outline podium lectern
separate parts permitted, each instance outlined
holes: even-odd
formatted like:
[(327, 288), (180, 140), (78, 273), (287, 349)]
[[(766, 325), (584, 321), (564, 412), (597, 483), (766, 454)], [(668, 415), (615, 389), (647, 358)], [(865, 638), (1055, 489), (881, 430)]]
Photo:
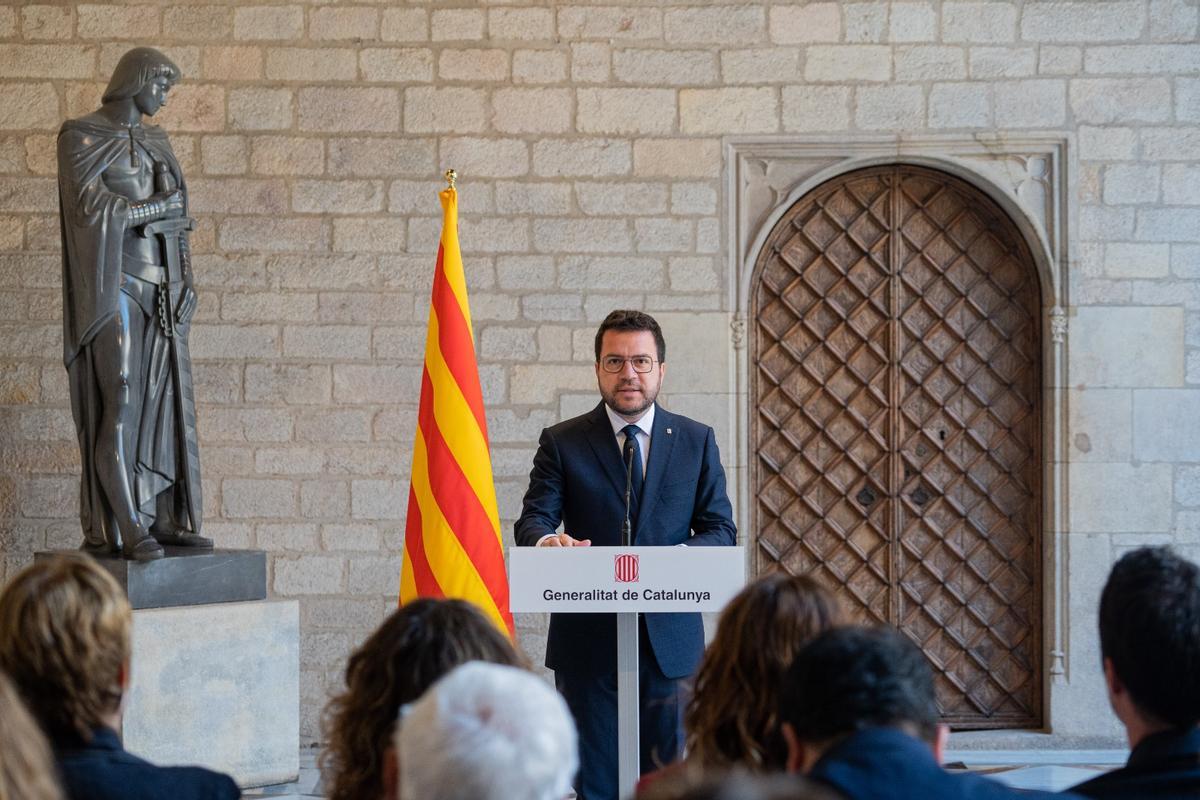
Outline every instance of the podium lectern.
[(617, 614), (618, 723), (619, 784), (622, 798), (631, 796), (640, 775), (639, 716), (638, 614), (648, 612), (676, 613), (718, 611), (745, 585), (745, 547), (591, 547), (514, 547), (509, 550), (510, 609), (515, 612), (613, 613)]

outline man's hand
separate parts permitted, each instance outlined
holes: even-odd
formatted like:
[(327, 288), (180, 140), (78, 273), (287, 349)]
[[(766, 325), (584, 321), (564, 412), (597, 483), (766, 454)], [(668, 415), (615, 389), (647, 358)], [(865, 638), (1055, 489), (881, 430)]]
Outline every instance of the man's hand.
[(547, 536), (537, 543), (537, 547), (585, 547), (591, 545), (591, 541), (587, 539), (583, 540), (577, 540), (564, 532)]

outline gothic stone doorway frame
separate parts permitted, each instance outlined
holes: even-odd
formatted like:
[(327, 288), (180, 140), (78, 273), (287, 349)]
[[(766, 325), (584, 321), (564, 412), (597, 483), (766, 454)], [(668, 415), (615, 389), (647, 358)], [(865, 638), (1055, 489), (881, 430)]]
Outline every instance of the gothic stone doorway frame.
[(736, 409), (733, 417), (737, 456), (734, 472), (739, 527), (750, 546), (755, 546), (752, 513), (750, 409), (750, 365), (746, 345), (754, 269), (767, 238), (788, 209), (815, 188), (846, 173), (884, 165), (924, 166), (960, 178), (985, 194), (1010, 218), (1026, 241), (1036, 267), (1042, 296), (1042, 387), (1043, 685), (1044, 729), (1051, 730), (1055, 684), (1069, 679), (1067, 568), (1066, 365), (1068, 232), (1068, 140), (1059, 135), (1034, 134), (1017, 136), (984, 136), (742, 138), (725, 140), (726, 216), (729, 294), (733, 301), (732, 339), (735, 353)]

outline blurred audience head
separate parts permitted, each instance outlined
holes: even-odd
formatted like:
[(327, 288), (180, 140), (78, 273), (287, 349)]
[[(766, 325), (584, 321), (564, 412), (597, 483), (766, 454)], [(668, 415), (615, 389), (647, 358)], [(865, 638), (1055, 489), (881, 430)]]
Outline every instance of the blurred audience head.
[(637, 794), (637, 800), (836, 800), (842, 796), (833, 790), (795, 775), (751, 773), (741, 769), (713, 772), (693, 769), (670, 773), (655, 781), (645, 790)]
[(1171, 728), (1190, 728), (1200, 723), (1200, 592), (1200, 567), (1164, 547), (1145, 547), (1127, 553), (1114, 565), (1101, 595), (1099, 614), (1099, 631), (1104, 670), (1110, 699), (1115, 712), (1127, 729), (1133, 747), (1148, 733)]
[(455, 667), (469, 661), (485, 661), (516, 666), (527, 666), (507, 637), (473, 606), (461, 600), (419, 599), (398, 609), (350, 656), (345, 673), (346, 691), (330, 701), (325, 715), (325, 737), (328, 744), (321, 761), (330, 800), (357, 800), (382, 796), (385, 770), (394, 769), (395, 759), (385, 756), (391, 746), (397, 707), (415, 701), (433, 683)]
[(131, 651), (132, 611), (123, 591), (114, 578), (87, 555), (66, 554), (38, 560), (17, 573), (0, 594), (0, 669), (6, 671), (35, 717), (52, 740), (71, 739), (90, 741), (95, 728), (116, 726), (126, 682)]
[(0, 800), (61, 800), (62, 795), (55, 778), (55, 766), (49, 746), (39, 727), (18, 696), (14, 687), (4, 673), (0, 671)]
[(939, 762), (945, 742), (946, 729), (938, 724), (932, 671), (923, 653), (904, 635), (889, 627), (848, 627), (832, 629), (818, 636), (798, 654), (783, 683), (780, 716), (789, 749), (788, 770), (807, 773), (830, 746), (849, 735), (868, 728), (887, 727), (900, 729), (931, 744)]
[(839, 623), (840, 613), (835, 597), (811, 578), (778, 572), (766, 575), (747, 586), (723, 609), (714, 639), (706, 651), (695, 680), (693, 692), (685, 714), (686, 743), (689, 761), (709, 768), (739, 765), (752, 770), (780, 770), (786, 763), (787, 745), (780, 731), (778, 717), (779, 702), (778, 691), (795, 656), (813, 637)]
[(399, 774), (398, 800), (561, 800), (569, 795), (578, 764), (576, 729), (563, 698), (544, 680), (524, 669), (477, 662), (458, 667), (432, 686), (416, 703), (402, 709), (395, 737)]

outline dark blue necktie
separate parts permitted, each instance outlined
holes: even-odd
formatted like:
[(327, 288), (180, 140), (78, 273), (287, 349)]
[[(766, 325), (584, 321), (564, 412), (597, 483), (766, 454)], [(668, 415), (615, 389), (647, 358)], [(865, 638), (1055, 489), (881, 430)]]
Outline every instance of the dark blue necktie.
[(630, 424), (621, 429), (625, 436), (623, 448), (623, 465), (628, 468), (632, 456), (631, 485), (631, 519), (636, 521), (644, 479), (641, 450), (637, 435), (639, 429), (636, 425)]

